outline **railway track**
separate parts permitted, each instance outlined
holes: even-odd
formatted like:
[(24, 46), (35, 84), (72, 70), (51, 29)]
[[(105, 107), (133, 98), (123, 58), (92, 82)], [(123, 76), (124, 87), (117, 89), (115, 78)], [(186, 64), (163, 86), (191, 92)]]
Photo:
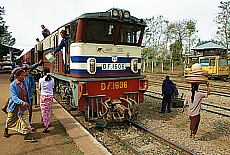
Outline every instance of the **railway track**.
[[(213, 113), (227, 117), (230, 117), (230, 108), (226, 107), (219, 106), (209, 103), (203, 102), (200, 104), (204, 105), (202, 106), (202, 110), (206, 110), (205, 111)], [(144, 95), (155, 98), (157, 99), (162, 100), (161, 93), (147, 90)], [(184, 101), (184, 99), (180, 99), (183, 101)]]
[[(154, 132), (149, 130), (143, 126), (137, 124), (132, 121), (128, 120), (125, 124), (126, 124), (127, 128), (122, 127), (118, 133), (119, 127), (120, 126), (115, 126), (111, 128), (97, 128), (95, 122), (86, 122), (84, 118), (84, 115), (74, 114), (75, 109), (73, 112), (67, 105), (62, 102), (58, 101), (62, 106), (64, 108), (79, 122), (97, 139), (105, 146), (109, 149), (107, 150), (113, 150), (112, 146), (113, 146), (126, 152), (125, 154), (134, 154), (139, 155), (149, 153), (158, 152), (165, 151), (166, 154), (175, 154), (188, 155), (193, 154), (197, 154), (193, 152), (174, 142)], [(119, 146), (113, 139), (107, 140), (103, 142), (104, 137), (106, 137), (106, 133), (108, 135), (121, 143), (120, 144)], [(98, 133), (102, 131), (105, 133), (105, 134)], [(56, 97), (57, 101), (60, 99)], [(123, 148), (126, 146), (127, 150)], [(109, 140), (109, 145), (108, 143)], [(110, 151), (113, 152), (115, 151)]]
[[(225, 86), (221, 87), (221, 86), (212, 85), (210, 84), (211, 89), (212, 87), (211, 94), (211, 95), (215, 95), (219, 96), (230, 97), (229, 87)], [(179, 89), (186, 90), (190, 90), (190, 85), (188, 84), (177, 83), (177, 88)], [(157, 86), (161, 86), (162, 84), (162, 82), (153, 81), (149, 81), (149, 84), (152, 85)], [(202, 86), (200, 90), (203, 91), (205, 90)]]
[(132, 151), (132, 153), (136, 155), (147, 154), (153, 154), (162, 153), (163, 150), (165, 155), (166, 154), (172, 154), (191, 155), (195, 155), (196, 153), (191, 151), (180, 145), (146, 128), (130, 120), (127, 120), (126, 123), (129, 124), (129, 128), (118, 130), (117, 128), (115, 129), (104, 128), (104, 132), (105, 132), (116, 139), (118, 141), (124, 145)]

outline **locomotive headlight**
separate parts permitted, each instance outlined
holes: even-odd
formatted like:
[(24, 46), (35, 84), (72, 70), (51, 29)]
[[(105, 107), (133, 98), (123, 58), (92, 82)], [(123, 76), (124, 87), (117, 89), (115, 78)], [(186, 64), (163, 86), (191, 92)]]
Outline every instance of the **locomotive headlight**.
[(125, 11), (124, 14), (124, 18), (129, 18), (130, 16), (130, 12), (129, 11)]
[(87, 71), (91, 74), (95, 74), (96, 72), (96, 59), (94, 58), (88, 58), (87, 61)]
[(115, 10), (112, 10), (112, 16), (116, 17), (120, 14), (119, 13), (117, 9), (113, 9)]
[(136, 58), (134, 59), (132, 59), (131, 62), (131, 71), (135, 73), (138, 73), (138, 59)]

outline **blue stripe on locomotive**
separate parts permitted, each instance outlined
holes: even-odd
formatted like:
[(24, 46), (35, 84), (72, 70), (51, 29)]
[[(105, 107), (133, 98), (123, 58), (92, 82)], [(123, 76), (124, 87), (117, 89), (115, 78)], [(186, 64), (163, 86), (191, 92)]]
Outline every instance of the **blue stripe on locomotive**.
[[(71, 59), (72, 63), (87, 63), (87, 59), (90, 58), (96, 58), (96, 62), (99, 63), (113, 63), (112, 60), (112, 58), (110, 57), (103, 57), (87, 56), (71, 56)], [(124, 57), (118, 57), (118, 62), (115, 63), (128, 63), (132, 61), (130, 60), (134, 58), (130, 57), (128, 58)], [(139, 57), (138, 59), (138, 63), (141, 63), (141, 59)]]
[[(103, 57), (87, 56), (71, 56), (71, 59), (72, 63), (86, 63), (88, 58), (96, 58), (96, 62), (99, 63), (113, 63), (111, 59), (113, 58), (109, 57)], [(110, 74), (117, 73), (121, 74), (130, 73), (131, 71), (130, 67), (126, 67), (126, 69), (124, 70), (102, 70), (102, 68), (101, 67), (97, 67), (96, 70), (96, 74)], [(76, 74), (88, 74), (87, 70), (85, 69), (70, 69), (70, 72)], [(115, 63), (128, 63), (132, 61), (130, 60), (134, 58), (128, 57), (130, 58), (119, 57), (118, 56), (118, 61)], [(142, 62), (141, 61), (140, 57), (139, 59), (138, 57), (138, 63)], [(139, 73), (141, 69), (138, 69), (138, 71)]]

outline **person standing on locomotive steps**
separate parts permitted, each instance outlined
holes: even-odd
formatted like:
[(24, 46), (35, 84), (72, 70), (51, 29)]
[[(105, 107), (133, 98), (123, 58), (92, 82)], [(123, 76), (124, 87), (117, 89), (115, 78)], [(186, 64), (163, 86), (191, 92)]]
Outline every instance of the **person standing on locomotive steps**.
[(57, 53), (59, 51), (64, 47), (66, 48), (66, 51), (68, 51), (68, 46), (70, 38), (70, 36), (68, 35), (66, 30), (61, 30), (60, 34), (63, 39), (62, 39), (60, 44), (58, 46), (54, 51), (55, 52), (52, 52), (53, 55)]
[(50, 124), (50, 121), (52, 109), (53, 96), (54, 80), (49, 74), (50, 73), (50, 69), (48, 68), (44, 68), (43, 71), (44, 77), (39, 79), (39, 90), (41, 91), (40, 100), (40, 104), (42, 116), (42, 121), (44, 125), (44, 129), (43, 132), (45, 133), (49, 132), (48, 128)]
[(41, 26), (42, 30), (42, 34), (44, 38), (45, 38), (50, 35), (50, 31), (42, 24)]
[(171, 100), (174, 90), (174, 85), (172, 81), (170, 79), (168, 75), (167, 75), (165, 80), (163, 81), (162, 86), (162, 93), (163, 97), (161, 110), (160, 113), (165, 113), (166, 107), (167, 105), (167, 109), (170, 114), (171, 110)]
[(207, 81), (207, 93), (203, 93), (198, 91), (199, 84), (191, 84), (192, 90), (187, 93), (186, 96), (183, 107), (182, 108), (182, 114), (184, 111), (184, 109), (187, 104), (188, 104), (188, 113), (190, 120), (190, 137), (193, 139), (195, 139), (195, 136), (197, 132), (200, 120), (201, 104), (202, 97), (203, 98), (208, 97), (208, 96), (210, 93), (209, 83)]

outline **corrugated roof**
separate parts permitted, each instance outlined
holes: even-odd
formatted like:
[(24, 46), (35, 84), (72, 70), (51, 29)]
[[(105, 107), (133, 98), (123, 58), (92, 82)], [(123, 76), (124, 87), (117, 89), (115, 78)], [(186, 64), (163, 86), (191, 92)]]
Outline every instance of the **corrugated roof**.
[(208, 42), (208, 43), (202, 45), (192, 48), (192, 50), (196, 50), (209, 49), (226, 49), (226, 48), (220, 45), (216, 44), (212, 42)]

